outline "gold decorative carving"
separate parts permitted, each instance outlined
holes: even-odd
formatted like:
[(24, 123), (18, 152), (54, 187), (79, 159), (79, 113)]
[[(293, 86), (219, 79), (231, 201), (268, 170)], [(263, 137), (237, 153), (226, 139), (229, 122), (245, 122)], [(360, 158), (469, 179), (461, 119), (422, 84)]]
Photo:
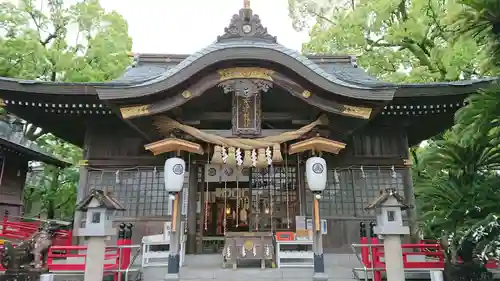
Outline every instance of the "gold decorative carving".
[(127, 119), (139, 116), (149, 114), (148, 105), (141, 105), (137, 106), (132, 106), (119, 108), (123, 119)]
[(407, 167), (411, 167), (413, 166), (412, 163), (411, 159), (403, 159), (403, 165)]
[(184, 91), (182, 94), (182, 96), (186, 99), (190, 98), (192, 95), (193, 94), (189, 91)]
[(78, 166), (88, 166), (88, 160), (79, 160), (78, 162)]
[(0, 107), (2, 107), (6, 106), (6, 105), (3, 99), (0, 99)]
[(302, 92), (302, 96), (307, 99), (308, 98), (311, 96), (311, 92), (307, 90), (306, 90)]
[(364, 107), (360, 107), (348, 105), (343, 105), (344, 109), (343, 107), (342, 113), (349, 116), (365, 119), (369, 119), (372, 111), (372, 108)]
[(328, 139), (321, 137), (312, 137), (314, 138), (307, 139), (290, 145), (288, 151), (290, 155), (306, 151), (324, 152), (328, 152), (334, 154), (338, 154), (341, 150), (345, 148), (346, 144), (344, 143)]
[(156, 142), (144, 145), (145, 149), (151, 151), (155, 156), (161, 154), (169, 152), (174, 152), (185, 151), (196, 154), (203, 155), (204, 152), (202, 148), (199, 144), (184, 140), (175, 138), (170, 138), (162, 140)]
[(272, 75), (275, 74), (273, 70), (255, 67), (238, 67), (234, 68), (223, 69), (218, 71), (220, 81), (235, 79), (260, 79), (264, 80), (273, 81)]

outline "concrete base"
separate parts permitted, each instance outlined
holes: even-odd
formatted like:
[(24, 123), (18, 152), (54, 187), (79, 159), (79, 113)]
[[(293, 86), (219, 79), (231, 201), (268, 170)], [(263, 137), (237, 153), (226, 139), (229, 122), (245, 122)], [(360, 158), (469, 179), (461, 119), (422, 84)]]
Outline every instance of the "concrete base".
[(55, 279), (55, 278), (54, 274), (49, 273), (47, 274), (43, 274), (40, 276), (40, 280), (38, 281), (54, 281)]
[(313, 275), (312, 280), (315, 281), (327, 281), (328, 279), (328, 275), (325, 273), (315, 273), (317, 272), (313, 273)]
[(168, 258), (168, 273), (171, 274), (179, 274), (180, 264), (180, 255), (178, 254), (172, 255), (171, 253)]
[(314, 254), (313, 260), (314, 262), (314, 272), (317, 273), (324, 273), (325, 271), (324, 255), (322, 254)]
[(178, 274), (173, 274), (170, 273), (166, 274), (166, 275), (164, 280), (167, 281), (179, 281), (180, 279), (180, 275)]

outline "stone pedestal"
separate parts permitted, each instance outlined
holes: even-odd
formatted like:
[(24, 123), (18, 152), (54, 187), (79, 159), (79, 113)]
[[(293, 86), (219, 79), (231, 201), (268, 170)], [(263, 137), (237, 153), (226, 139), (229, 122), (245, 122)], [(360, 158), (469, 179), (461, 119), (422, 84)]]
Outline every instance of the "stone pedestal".
[(87, 255), (85, 271), (84, 276), (84, 281), (103, 281), (103, 269), (105, 258), (106, 245), (105, 242), (105, 237), (89, 237), (87, 247)]
[(34, 270), (20, 269), (14, 269), (12, 270), (6, 270), (4, 274), (0, 274), (0, 281), (14, 281), (12, 280), (21, 281), (40, 281), (40, 276), (44, 273), (46, 273), (46, 270), (40, 270), (32, 269)]
[(384, 238), (384, 252), (386, 267), (387, 277), (387, 281), (398, 281), (405, 280), (404, 267), (402, 253), (401, 243), (401, 239), (399, 235), (386, 235)]

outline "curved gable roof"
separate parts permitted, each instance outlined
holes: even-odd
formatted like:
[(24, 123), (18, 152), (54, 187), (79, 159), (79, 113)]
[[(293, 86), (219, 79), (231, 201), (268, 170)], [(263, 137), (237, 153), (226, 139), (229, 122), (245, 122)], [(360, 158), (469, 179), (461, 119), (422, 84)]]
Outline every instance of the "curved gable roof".
[[(185, 81), (198, 72), (209, 66), (224, 60), (260, 59), (282, 65), (292, 70), (310, 82), (329, 92), (348, 97), (370, 100), (391, 100), (397, 85), (362, 76), (368, 76), (363, 70), (359, 69), (357, 74), (333, 68), (334, 72), (327, 72), (320, 66), (298, 52), (287, 48), (281, 45), (249, 41), (224, 42), (224, 43), (217, 42), (188, 57), (177, 65), (166, 69), (166, 71), (154, 77), (134, 85), (127, 86), (97, 87), (98, 94), (101, 99), (120, 99), (147, 96), (169, 89)], [(160, 70), (160, 67), (153, 67), (152, 70)], [(350, 79), (355, 77), (360, 79)]]
[[(216, 42), (187, 57), (174, 66), (163, 68), (158, 65), (148, 67), (145, 71), (156, 73), (153, 77), (141, 76), (145, 79), (134, 85), (112, 86), (98, 86), (97, 91), (101, 99), (121, 99), (141, 97), (151, 95), (174, 87), (185, 81), (198, 72), (221, 61), (234, 60), (258, 60), (275, 63), (291, 70), (313, 84), (318, 86), (326, 91), (347, 97), (368, 100), (391, 100), (397, 85), (380, 81), (367, 75), (364, 71), (353, 66), (349, 70), (338, 68), (331, 68), (327, 70), (300, 53), (285, 47), (277, 43), (276, 38), (268, 34), (266, 29), (262, 25), (258, 16), (253, 14), (251, 10), (243, 8), (238, 15), (234, 15), (228, 28), (225, 29), (225, 34), (219, 36)], [(127, 74), (116, 81), (127, 81), (127, 75), (136, 70), (130, 68)], [(352, 62), (356, 61), (351, 57)]]

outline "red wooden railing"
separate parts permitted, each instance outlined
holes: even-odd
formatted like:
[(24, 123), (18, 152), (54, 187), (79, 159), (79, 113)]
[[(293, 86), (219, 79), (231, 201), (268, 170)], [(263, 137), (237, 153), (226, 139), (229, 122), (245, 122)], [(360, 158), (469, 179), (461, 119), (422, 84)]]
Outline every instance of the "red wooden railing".
[[(87, 246), (75, 246), (71, 245), (72, 239), (72, 230), (61, 230), (56, 233), (56, 239), (53, 246), (49, 249), (47, 260), (47, 266), (50, 272), (67, 271), (84, 272), (87, 258)], [(119, 281), (121, 273), (129, 268), (131, 262), (132, 242), (131, 238), (132, 234), (132, 225), (127, 226), (127, 231), (124, 223), (119, 226), (119, 233), (116, 246), (107, 246), (105, 253), (105, 263), (103, 269), (107, 275), (114, 274), (115, 281)], [(15, 247), (15, 241), (23, 240), (31, 236), (38, 228), (41, 222), (23, 222), (9, 221), (5, 216), (0, 222), (0, 238), (7, 240), (13, 240)], [(6, 271), (0, 264), (0, 272)], [(0, 245), (0, 253), (3, 249), (3, 245)]]
[[(26, 239), (32, 235), (33, 233), (37, 231), (40, 225), (40, 221), (28, 222), (9, 220), (9, 216), (4, 216), (0, 223), (0, 239), (5, 240), (13, 241), (17, 241)], [(58, 230), (54, 241), (54, 245), (63, 246), (68, 246), (72, 245), (72, 230)]]
[[(87, 246), (52, 246), (48, 252), (47, 265), (50, 272), (56, 273), (59, 271), (65, 271), (84, 272), (87, 258)], [(106, 272), (121, 271), (128, 269), (131, 261), (131, 248), (126, 246), (131, 246), (131, 239), (120, 239), (117, 246), (111, 246), (106, 248), (105, 257), (105, 263), (102, 269)], [(0, 264), (0, 272), (5, 271), (5, 269)], [(115, 274), (117, 278), (119, 274)]]
[[(402, 256), (404, 268), (409, 270), (416, 269), (422, 270), (429, 269), (429, 271), (434, 270), (444, 270), (445, 258), (443, 250), (440, 245), (436, 241), (426, 240), (422, 240), (422, 242), (417, 244), (402, 244)], [(366, 229), (360, 229), (360, 241), (361, 247), (360, 251), (361, 261), (366, 269), (373, 272), (373, 281), (382, 281), (382, 272), (386, 270), (386, 265), (384, 261), (384, 249), (383, 242), (379, 241), (373, 234), (373, 228), (371, 225), (371, 237), (367, 237)], [(491, 269), (499, 268), (498, 261), (491, 261), (486, 264), (486, 268)], [(365, 227), (361, 224), (361, 228)], [(411, 258), (413, 257), (421, 257), (419, 258)]]

